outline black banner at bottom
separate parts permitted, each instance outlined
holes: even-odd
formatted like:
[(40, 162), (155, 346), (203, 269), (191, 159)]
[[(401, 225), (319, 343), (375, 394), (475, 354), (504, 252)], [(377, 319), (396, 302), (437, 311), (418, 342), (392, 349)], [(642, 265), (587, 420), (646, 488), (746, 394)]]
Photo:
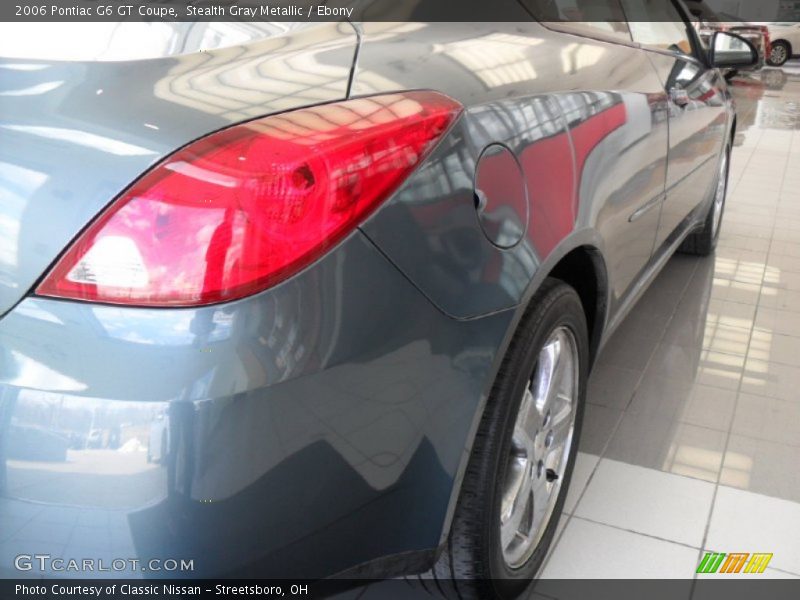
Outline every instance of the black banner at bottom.
[[(495, 597), (487, 583), (468, 593), (474, 582), (455, 580), (437, 580), (411, 578), (401, 580), (379, 581), (351, 580), (298, 581), (282, 580), (182, 580), (178, 581), (150, 580), (6, 579), (0, 580), (0, 596), (1, 600), (22, 599), (75, 600), (97, 599), (102, 600), (179, 600), (221, 598), (334, 598), (338, 600), (407, 600), (438, 598)], [(531, 600), (628, 600), (750, 600), (755, 597), (764, 600), (797, 600), (800, 596), (800, 579), (758, 579), (756, 575), (734, 579), (666, 580), (542, 580), (535, 583), (527, 597)]]

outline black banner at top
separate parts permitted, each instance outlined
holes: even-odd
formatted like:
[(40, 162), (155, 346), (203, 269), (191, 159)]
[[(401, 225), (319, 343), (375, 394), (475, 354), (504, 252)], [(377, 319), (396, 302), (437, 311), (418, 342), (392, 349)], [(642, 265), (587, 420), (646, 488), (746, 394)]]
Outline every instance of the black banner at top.
[[(658, 3), (644, 0), (3, 0), (0, 4), (0, 21), (104, 22), (251, 21), (343, 21), (515, 22), (530, 19), (545, 21), (608, 21), (623, 20), (648, 21), (673, 20), (673, 11), (653, 9)], [(800, 23), (800, 0), (683, 0), (694, 19), (710, 22), (739, 23), (783, 22), (787, 24)]]

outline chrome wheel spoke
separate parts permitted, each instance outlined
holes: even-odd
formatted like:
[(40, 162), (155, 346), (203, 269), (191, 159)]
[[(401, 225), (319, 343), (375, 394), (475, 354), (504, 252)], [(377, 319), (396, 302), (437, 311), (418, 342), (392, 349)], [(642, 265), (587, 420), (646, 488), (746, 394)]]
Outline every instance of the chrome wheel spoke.
[(534, 438), (540, 426), (541, 420), (541, 416), (536, 404), (536, 399), (529, 385), (525, 392), (520, 407), (513, 435), (513, 441), (518, 447), (532, 452), (534, 445)]
[(526, 426), (534, 425), (532, 418), (536, 419), (535, 423), (537, 427), (545, 426), (555, 400), (560, 390), (561, 381), (564, 376), (564, 372), (567, 367), (566, 362), (562, 355), (562, 341), (559, 336), (554, 336), (550, 342), (543, 348), (540, 354), (539, 361), (532, 386), (535, 399), (535, 412), (529, 416)]
[(512, 548), (520, 542), (525, 536), (527, 528), (524, 520), (531, 509), (533, 500), (531, 488), (532, 482), (531, 477), (526, 477), (524, 483), (518, 491), (517, 497), (514, 500), (514, 509), (510, 512), (506, 521), (501, 524), (501, 541), (503, 548)]
[(529, 469), (527, 459), (513, 456), (508, 465), (508, 472), (502, 498), (501, 515), (501, 522), (506, 523), (510, 521), (516, 505), (525, 488), (529, 486)]
[(548, 429), (545, 447), (549, 454), (563, 448), (564, 444), (568, 442), (572, 429), (574, 421), (573, 409), (571, 404), (564, 403), (561, 408), (554, 416), (550, 428)]
[(549, 511), (550, 499), (553, 494), (553, 487), (555, 484), (548, 481), (546, 472), (544, 472), (541, 477), (538, 477), (533, 488), (534, 506), (534, 515), (533, 513), (534, 528), (543, 530), (546, 525), (545, 521), (549, 515)]

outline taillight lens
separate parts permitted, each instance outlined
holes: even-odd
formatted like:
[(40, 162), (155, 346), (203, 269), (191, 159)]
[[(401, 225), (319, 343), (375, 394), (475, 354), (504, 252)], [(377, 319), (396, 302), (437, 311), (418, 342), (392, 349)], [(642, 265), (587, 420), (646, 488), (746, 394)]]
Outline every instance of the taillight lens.
[(761, 26), (761, 30), (764, 35), (765, 43), (765, 56), (769, 56), (771, 53), (771, 37), (767, 26)]
[(348, 234), (403, 182), (463, 110), (459, 103), (436, 92), (409, 92), (352, 100), (274, 115), (225, 129), (188, 145), (150, 170), (95, 220), (65, 253), (37, 289), (37, 294), (78, 300), (147, 306), (176, 306), (199, 305), (235, 299), (260, 291), (299, 272)]

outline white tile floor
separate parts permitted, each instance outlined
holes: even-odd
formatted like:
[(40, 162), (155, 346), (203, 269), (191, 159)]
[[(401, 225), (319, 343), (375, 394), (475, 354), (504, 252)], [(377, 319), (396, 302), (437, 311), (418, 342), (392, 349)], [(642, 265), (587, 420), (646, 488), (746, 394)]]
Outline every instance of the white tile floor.
[(635, 573), (637, 578), (660, 579), (674, 577), (674, 573), (682, 571), (693, 571), (697, 562), (697, 551), (690, 547), (582, 519), (574, 519), (566, 529), (559, 542), (560, 552), (552, 557), (543, 574), (544, 578), (569, 579), (576, 577), (574, 564), (582, 564), (580, 577), (595, 579), (628, 579)]
[(767, 577), (800, 578), (800, 64), (794, 62), (782, 70), (768, 69), (734, 85), (739, 115), (739, 129), (732, 159), (730, 189), (719, 249), (707, 259), (676, 256), (601, 355), (592, 378), (580, 452), (556, 542), (542, 570), (543, 578), (692, 578), (704, 551), (774, 553)]

